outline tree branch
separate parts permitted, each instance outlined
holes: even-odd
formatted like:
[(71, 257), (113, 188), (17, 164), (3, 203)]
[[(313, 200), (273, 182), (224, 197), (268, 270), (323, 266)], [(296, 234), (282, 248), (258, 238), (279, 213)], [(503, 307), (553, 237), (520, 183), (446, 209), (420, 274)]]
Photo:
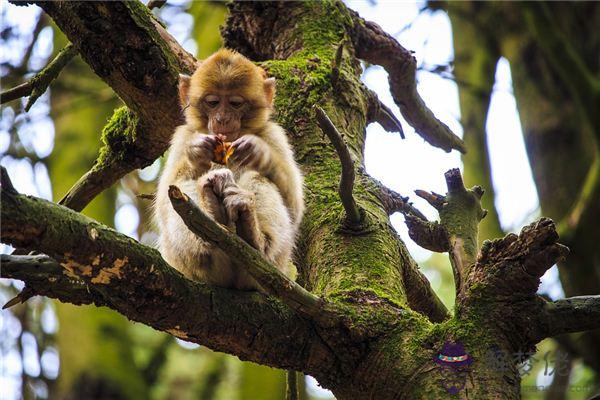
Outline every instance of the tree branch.
[(410, 51), (406, 50), (391, 36), (385, 32), (375, 23), (363, 20), (357, 13), (350, 11), (353, 18), (353, 24), (348, 30), (355, 49), (357, 57), (361, 58), (373, 64), (381, 65), (388, 73), (391, 93), (394, 100), (406, 120), (422, 138), (432, 145), (443, 149), (448, 152), (454, 149), (464, 153), (466, 150), (463, 142), (459, 137), (452, 133), (448, 126), (436, 118), (432, 112), (426, 105), (418, 93), (416, 83), (416, 61)]
[(47, 89), (51, 83), (60, 73), (65, 66), (78, 52), (73, 45), (68, 43), (48, 65), (27, 82), (6, 91), (0, 95), (0, 105), (27, 95), (30, 96), (24, 110), (28, 111), (35, 102)]
[(459, 169), (452, 169), (444, 173), (448, 191), (446, 196), (419, 190), (415, 191), (417, 195), (425, 199), (440, 213), (440, 224), (426, 223), (413, 219), (407, 219), (407, 224), (413, 240), (424, 247), (433, 251), (448, 251), (454, 275), (457, 296), (461, 295), (464, 288), (464, 282), (469, 273), (470, 267), (475, 263), (478, 249), (478, 224), (485, 216), (487, 212), (482, 209), (480, 200), (483, 195), (483, 189), (477, 185), (470, 189), (465, 189)]
[(84, 281), (74, 276), (68, 276), (62, 266), (55, 260), (45, 255), (8, 255), (2, 254), (0, 257), (0, 262), (2, 266), (0, 273), (0, 277), (21, 280), (26, 282), (26, 286), (31, 291), (33, 295), (41, 295), (77, 305), (88, 304), (94, 304), (98, 306), (106, 305), (97, 292), (91, 295), (90, 289)]
[(405, 222), (408, 228), (408, 232), (411, 239), (420, 246), (431, 251), (438, 252), (446, 252), (450, 250), (450, 246), (447, 232), (439, 222), (434, 222), (426, 221), (410, 215), (405, 216)]
[(373, 179), (373, 180), (379, 189), (378, 197), (382, 203), (388, 215), (391, 215), (396, 212), (399, 212), (406, 216), (410, 215), (425, 221), (428, 220), (422, 212), (421, 212), (410, 202), (408, 197), (405, 197), (387, 187), (377, 180)]
[[(166, 150), (175, 127), (183, 121), (179, 103), (177, 85), (179, 72), (191, 73), (195, 70), (196, 62), (155, 19), (147, 7), (140, 2), (120, 1), (104, 2), (70, 2), (58, 3), (41, 1), (36, 3), (49, 15), (67, 36), (96, 74), (108, 84), (126, 104), (130, 111), (128, 117), (113, 130), (113, 142), (127, 145), (104, 159), (101, 155), (92, 169), (82, 177), (60, 202), (76, 210), (81, 210), (96, 196), (130, 171), (149, 165)], [(111, 48), (109, 52), (98, 52), (98, 48)], [(135, 131), (135, 135), (126, 135)], [(113, 118), (118, 116), (118, 109)], [(94, 15), (93, 21), (88, 17)]]
[[(3, 259), (2, 276), (21, 279), (29, 286), (64, 301), (80, 304), (103, 304), (132, 319), (183, 339), (236, 355), (242, 359), (282, 368), (288, 368), (319, 373), (332, 366), (335, 357), (321, 339), (316, 339), (315, 327), (282, 304), (257, 293), (226, 290), (187, 280), (164, 261), (156, 250), (143, 245), (78, 213), (44, 200), (11, 192), (2, 184), (0, 216), (2, 220), (1, 241), (19, 247), (43, 252), (56, 261), (41, 257), (17, 258)], [(90, 291), (84, 290), (76, 283), (84, 281)]]
[(270, 294), (281, 300), (293, 309), (316, 319), (331, 319), (325, 313), (323, 300), (307, 291), (282, 273), (262, 256), (259, 251), (249, 245), (236, 235), (230, 233), (199, 209), (195, 203), (176, 186), (169, 186), (169, 196), (174, 209), (181, 217), (188, 228), (194, 233), (203, 239), (214, 244), (226, 253), (236, 264), (244, 266), (252, 277)]
[(330, 119), (322, 108), (315, 106), (317, 121), (321, 129), (328, 137), (336, 150), (342, 166), (342, 171), (339, 188), (339, 193), (341, 201), (346, 212), (347, 221), (350, 228), (360, 226), (363, 219), (362, 213), (353, 196), (353, 190), (355, 177), (354, 162), (350, 153), (341, 135)]
[(600, 329), (600, 294), (593, 296), (583, 296), (573, 297), (545, 303), (542, 314), (541, 312), (537, 321), (541, 326), (541, 338), (556, 336), (563, 334), (596, 329)]
[(558, 235), (553, 221), (547, 218), (543, 218), (523, 228), (519, 234), (508, 234), (504, 238), (484, 241), (475, 264), (467, 269), (468, 274), (465, 279), (462, 293), (457, 298), (457, 313), (459, 318), (480, 318), (500, 330), (509, 341), (514, 350), (527, 349), (547, 336), (540, 320), (547, 319), (544, 309), (547, 302), (536, 294), (543, 274), (556, 263), (562, 260), (568, 253), (568, 248), (558, 243)]
[(376, 122), (382, 126), (387, 132), (398, 132), (403, 140), (405, 137), (401, 123), (395, 116), (392, 110), (382, 103), (375, 92), (368, 90), (368, 99), (369, 108), (367, 114), (367, 119), (369, 123)]

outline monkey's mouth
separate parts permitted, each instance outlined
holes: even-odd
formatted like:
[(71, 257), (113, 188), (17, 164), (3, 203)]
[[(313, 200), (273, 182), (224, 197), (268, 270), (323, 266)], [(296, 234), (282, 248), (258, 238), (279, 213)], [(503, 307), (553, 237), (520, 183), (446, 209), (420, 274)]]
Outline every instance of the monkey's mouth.
[(209, 124), (208, 128), (210, 133), (214, 135), (221, 135), (225, 136), (229, 139), (233, 137), (237, 138), (239, 131), (239, 126), (232, 126), (232, 124), (223, 125), (215, 124)]

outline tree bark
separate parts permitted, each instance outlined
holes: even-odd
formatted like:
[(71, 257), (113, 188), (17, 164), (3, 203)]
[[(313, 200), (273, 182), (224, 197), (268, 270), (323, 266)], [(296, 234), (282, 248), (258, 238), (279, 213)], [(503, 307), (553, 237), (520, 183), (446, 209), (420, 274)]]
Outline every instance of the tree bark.
[[(226, 45), (259, 62), (278, 82), (276, 121), (285, 126), (305, 175), (307, 211), (297, 249), (299, 281), (311, 294), (297, 297), (302, 291), (289, 284), (234, 237), (225, 236), (219, 246), (238, 249), (235, 258), (247, 254), (247, 270), (255, 278), (266, 279), (268, 294), (225, 290), (186, 280), (163, 261), (157, 252), (63, 207), (15, 193), (3, 173), (1, 240), (51, 256), (43, 272), (28, 266), (28, 255), (9, 259), (2, 276), (25, 280), (32, 290), (75, 303), (94, 303), (115, 309), (130, 318), (187, 340), (261, 364), (310, 373), (340, 399), (456, 398), (447, 385), (454, 377), (463, 387), (459, 392), (462, 397), (487, 398), (519, 398), (519, 378), (515, 360), (510, 356), (504, 369), (499, 370), (487, 359), (490, 349), (508, 355), (529, 350), (538, 340), (566, 328), (556, 324), (551, 305), (534, 295), (542, 273), (565, 254), (552, 222), (545, 219), (524, 229), (522, 233), (487, 243), (481, 250), (477, 244), (478, 224), (485, 215), (481, 207), (482, 188), (465, 189), (458, 169), (447, 172), (448, 195), (437, 195), (441, 229), (445, 234), (458, 287), (456, 311), (449, 319), (431, 317), (446, 314), (434, 306), (413, 310), (411, 304), (441, 305), (390, 225), (379, 185), (357, 167), (351, 195), (361, 216), (360, 224), (347, 225), (348, 216), (338, 194), (342, 166), (333, 146), (323, 138), (312, 107), (317, 103), (330, 117), (355, 165), (363, 164), (364, 131), (372, 105), (372, 94), (360, 81), (359, 56), (389, 69), (391, 86), (401, 109), (429, 142), (446, 150), (463, 148), (462, 143), (428, 110), (416, 92), (414, 80), (415, 62), (410, 53), (374, 24), (366, 22), (337, 1), (231, 3), (229, 18), (222, 32)], [(98, 74), (117, 91), (135, 114), (123, 121), (144, 125), (173, 110), (176, 73), (193, 63), (172, 41), (167, 47), (141, 3), (64, 3), (41, 3)], [(440, 354), (453, 343), (460, 343), (473, 361), (472, 368), (444, 368)], [(218, 224), (190, 213), (188, 224), (197, 233), (221, 238)], [(106, 28), (120, 24), (134, 28), (125, 43), (135, 48), (123, 51), (121, 36)], [(595, 299), (571, 305), (594, 316), (587, 328), (600, 326), (595, 313)], [(48, 274), (73, 278), (49, 289), (44, 279)], [(115, 57), (87, 45), (101, 40), (104, 49), (115, 49)], [(150, 59), (140, 58), (139, 39), (151, 50)], [(158, 72), (149, 69), (157, 59), (180, 61), (160, 64)], [(139, 107), (156, 101), (153, 117)], [(141, 97), (138, 86), (150, 82), (149, 94)], [(143, 151), (135, 136), (131, 147)], [(134, 74), (124, 66), (135, 62)], [(391, 60), (382, 56), (387, 51), (394, 55)], [(162, 130), (174, 121), (166, 118)]]

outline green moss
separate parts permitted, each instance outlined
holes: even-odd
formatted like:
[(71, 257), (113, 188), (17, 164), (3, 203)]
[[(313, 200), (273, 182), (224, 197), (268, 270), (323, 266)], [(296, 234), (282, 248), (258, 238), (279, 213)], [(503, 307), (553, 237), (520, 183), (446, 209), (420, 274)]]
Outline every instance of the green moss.
[(336, 1), (332, 0), (325, 1), (313, 2), (307, 3), (312, 9), (313, 18), (309, 19), (304, 19), (299, 25), (299, 31), (302, 32), (303, 48), (310, 50), (319, 49), (330, 46), (333, 43), (339, 43), (342, 39), (347, 26), (353, 24), (347, 10)]
[(476, 194), (471, 190), (465, 190), (451, 193), (446, 196), (447, 203), (440, 212), (440, 219), (442, 224), (451, 236), (455, 236), (461, 238), (464, 242), (464, 249), (471, 262), (475, 260), (478, 249), (478, 229), (479, 223), (484, 216), (480, 201)]
[(101, 137), (102, 146), (100, 150), (96, 163), (96, 168), (104, 166), (108, 162), (116, 160), (123, 160), (127, 157), (127, 153), (131, 150), (137, 136), (136, 131), (139, 120), (137, 116), (130, 110), (126, 107), (122, 107), (115, 110), (113, 114), (103, 129)]

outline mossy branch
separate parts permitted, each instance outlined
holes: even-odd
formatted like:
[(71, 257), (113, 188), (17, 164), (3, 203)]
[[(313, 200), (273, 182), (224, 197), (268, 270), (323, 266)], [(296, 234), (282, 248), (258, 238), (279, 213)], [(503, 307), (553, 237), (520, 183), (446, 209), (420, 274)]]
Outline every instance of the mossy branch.
[[(244, 359), (281, 368), (290, 368), (315, 373), (334, 367), (333, 354), (314, 339), (314, 326), (280, 302), (271, 300), (255, 292), (232, 291), (194, 282), (185, 278), (163, 260), (157, 251), (69, 209), (42, 199), (23, 195), (4, 189), (8, 186), (4, 183), (0, 191), (2, 228), (0, 240), (17, 247), (46, 253), (48, 256), (2, 256), (2, 278), (20, 279), (37, 294), (46, 295), (69, 303), (105, 305), (136, 321), (183, 339), (238, 356)], [(318, 351), (320, 361), (306, 359), (306, 351)]]
[(440, 224), (427, 223), (413, 219), (407, 220), (407, 224), (416, 242), (433, 251), (449, 251), (450, 259), (453, 269), (457, 296), (462, 293), (465, 279), (471, 266), (475, 263), (478, 249), (478, 224), (485, 216), (487, 212), (481, 208), (481, 199), (484, 193), (480, 186), (476, 186), (471, 189), (465, 189), (459, 169), (452, 169), (444, 173), (448, 191), (445, 196), (420, 190), (416, 191), (417, 195), (425, 199), (438, 211), (440, 218)]
[(47, 89), (54, 79), (56, 79), (62, 70), (78, 52), (72, 43), (67, 44), (52, 61), (43, 69), (27, 82), (6, 91), (0, 95), (0, 105), (25, 96), (30, 96), (25, 107), (25, 111), (29, 111), (35, 102)]
[(565, 258), (569, 249), (559, 243), (555, 224), (548, 218), (541, 219), (524, 227), (519, 234), (508, 234), (504, 238), (484, 241), (475, 263), (467, 268), (462, 292), (457, 298), (457, 316), (462, 319), (466, 318), (475, 319), (482, 323), (499, 329), (508, 340), (515, 351), (526, 349), (548, 336), (545, 322), (549, 317), (544, 312), (546, 301), (536, 295), (542, 275), (555, 264)]
[(354, 182), (355, 178), (354, 163), (350, 152), (341, 135), (333, 123), (322, 108), (315, 106), (315, 112), (319, 126), (331, 141), (337, 153), (341, 163), (342, 171), (339, 188), (339, 192), (340, 198), (346, 213), (346, 220), (349, 228), (360, 227), (363, 220), (363, 213), (354, 198), (353, 194)]
[(151, 164), (156, 157), (166, 150), (166, 143), (158, 141), (154, 142), (142, 139), (150, 135), (145, 126), (143, 126), (137, 115), (126, 107), (122, 107), (115, 110), (112, 116), (102, 131), (101, 140), (103, 145), (100, 150), (98, 157), (93, 167), (80, 178), (63, 197), (58, 203), (76, 211), (81, 211), (98, 195), (132, 170), (136, 168), (142, 168)]
[(420, 246), (431, 251), (438, 252), (447, 252), (450, 248), (448, 236), (447, 232), (439, 222), (434, 222), (426, 221), (410, 215), (405, 216), (405, 222), (408, 228), (408, 232), (411, 239)]
[[(95, 299), (90, 293), (90, 289), (82, 280), (75, 277), (71, 277), (64, 273), (63, 267), (55, 260), (45, 255), (6, 255), (4, 254), (0, 256), (0, 262), (2, 266), (0, 273), (0, 277), (21, 280), (26, 282), (29, 293), (25, 298), (19, 293), (18, 299), (21, 303), (25, 301), (30, 297), (34, 295), (41, 295), (77, 305), (86, 304), (95, 304), (99, 306), (104, 305), (104, 301), (101, 300), (97, 293)], [(10, 301), (2, 307), (5, 308), (11, 307)]]
[(325, 316), (324, 301), (306, 290), (282, 273), (273, 265), (265, 259), (259, 251), (248, 244), (238, 236), (230, 233), (198, 208), (194, 202), (176, 186), (169, 186), (169, 197), (175, 210), (181, 217), (188, 228), (202, 239), (214, 244), (229, 256), (236, 264), (244, 266), (248, 272), (261, 286), (267, 293), (276, 297), (295, 310), (305, 315), (323, 320), (331, 317)]

